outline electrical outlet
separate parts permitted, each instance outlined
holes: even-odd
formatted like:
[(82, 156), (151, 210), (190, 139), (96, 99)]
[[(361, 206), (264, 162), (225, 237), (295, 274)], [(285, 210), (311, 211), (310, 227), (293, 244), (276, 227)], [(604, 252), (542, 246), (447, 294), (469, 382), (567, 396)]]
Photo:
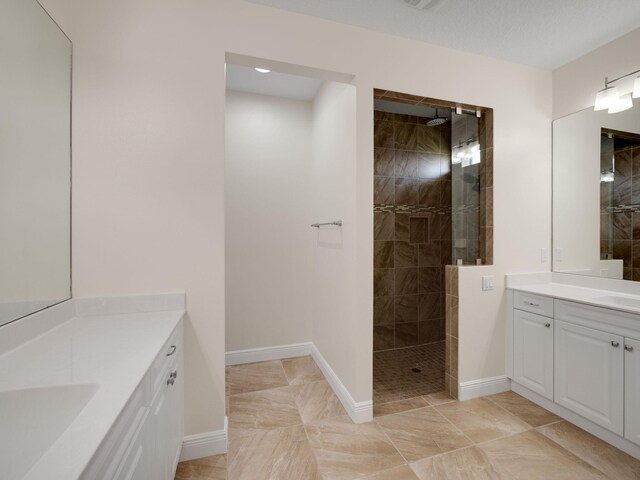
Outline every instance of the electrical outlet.
[(548, 252), (546, 248), (542, 248), (540, 253), (541, 255), (541, 263), (547, 263), (548, 257)]
[(483, 291), (487, 291), (494, 290), (494, 282), (495, 284), (494, 276), (483, 276), (482, 279), (482, 287)]
[(562, 260), (562, 250), (560, 247), (556, 247), (554, 251), (554, 261), (559, 262), (563, 261)]

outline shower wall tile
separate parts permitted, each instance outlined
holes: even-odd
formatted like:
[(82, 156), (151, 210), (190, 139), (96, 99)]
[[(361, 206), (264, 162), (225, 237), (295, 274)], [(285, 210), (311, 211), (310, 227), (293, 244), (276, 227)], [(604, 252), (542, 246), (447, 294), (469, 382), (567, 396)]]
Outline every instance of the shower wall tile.
[[(444, 163), (444, 159), (441, 155), (433, 153), (418, 153), (418, 177), (425, 179), (439, 179), (443, 173), (442, 172), (442, 163)], [(446, 160), (447, 168), (449, 163), (448, 157)]]
[(419, 294), (419, 303), (418, 307), (419, 311), (419, 321), (427, 321), (431, 319), (439, 318), (441, 314), (440, 304), (441, 294), (439, 293), (429, 293), (425, 294)]
[(408, 242), (396, 241), (395, 244), (395, 266), (400, 268), (405, 267), (417, 267), (419, 262), (418, 261), (418, 250), (422, 245), (419, 246)]
[(394, 133), (394, 148), (404, 150), (411, 150), (415, 151), (417, 146), (417, 132), (418, 126), (414, 124), (396, 122), (393, 129)]
[(395, 156), (395, 152), (393, 149), (383, 148), (374, 148), (374, 175), (379, 176), (394, 176), (395, 164), (394, 166)]
[[(374, 350), (399, 348), (444, 340), (446, 323), (445, 319), (444, 264), (451, 263), (451, 203), (450, 124), (430, 128), (426, 124), (429, 119), (407, 115), (378, 112), (375, 116), (374, 201), (376, 208), (374, 220)], [(423, 98), (399, 95), (403, 102), (417, 104)], [(376, 91), (376, 96), (388, 98), (394, 92)]]
[(418, 268), (395, 268), (395, 295), (406, 295), (418, 293)]
[(395, 214), (386, 212), (376, 212), (374, 215), (374, 240), (394, 240), (395, 234)]
[(394, 241), (374, 241), (374, 268), (394, 268)]
[(409, 230), (410, 226), (410, 216), (407, 214), (395, 213), (395, 240), (409, 242), (410, 238), (410, 234)]
[(640, 176), (640, 144), (636, 144), (632, 149), (632, 175), (633, 177)]
[(418, 151), (422, 152), (437, 153), (435, 154), (441, 153), (441, 147), (440, 130), (426, 125), (418, 125), (417, 130), (417, 147)]
[(393, 204), (394, 202), (395, 186), (393, 177), (374, 176), (374, 204)]
[(377, 111), (374, 111), (374, 119), (377, 123), (377, 121), (382, 121), (386, 120), (389, 121), (393, 121), (394, 117), (393, 113), (379, 111), (375, 110)]
[(374, 296), (387, 296), (395, 294), (395, 276), (394, 269), (374, 269)]
[(429, 239), (430, 230), (429, 225), (429, 219), (426, 217), (409, 217), (409, 242), (413, 244), (419, 244), (426, 243)]
[(438, 179), (434, 180), (421, 180), (419, 186), (419, 204), (427, 206), (442, 205), (441, 192), (441, 181)]
[(632, 240), (633, 236), (632, 219), (632, 212), (619, 212), (617, 213), (613, 213), (613, 236), (614, 240)]
[(440, 324), (438, 319), (431, 319), (428, 321), (422, 321), (418, 323), (418, 338), (419, 344), (424, 344), (436, 342), (441, 340), (441, 335)]
[(439, 241), (431, 241), (431, 242), (418, 245), (418, 265), (421, 267), (432, 266), (430, 267), (441, 266), (440, 249), (440, 245)]
[(374, 146), (378, 148), (394, 148), (394, 126), (393, 122), (389, 121), (381, 121), (377, 122), (374, 122)]
[(395, 329), (395, 348), (400, 348), (418, 345), (418, 322), (412, 323), (396, 324)]
[[(633, 238), (636, 239), (640, 239), (640, 212), (634, 212), (632, 218), (632, 230)], [(640, 268), (640, 264), (639, 263), (637, 268)]]
[(400, 295), (395, 297), (395, 324), (404, 323), (409, 323), (418, 322), (418, 295)]
[[(418, 203), (419, 181), (411, 178), (395, 178), (395, 205), (415, 205)], [(375, 202), (379, 204), (383, 202)]]
[(398, 178), (414, 178), (418, 177), (418, 160), (419, 158), (417, 152), (404, 150), (395, 150), (394, 159), (395, 157), (395, 176)]
[(419, 269), (419, 283), (418, 290), (420, 294), (433, 293), (440, 293), (442, 290), (441, 277), (440, 273), (442, 269), (439, 267), (423, 267)]
[(375, 351), (393, 349), (394, 347), (394, 325), (384, 325), (382, 326), (374, 326), (373, 337), (374, 349)]
[(395, 296), (385, 296), (383, 297), (374, 297), (374, 326), (389, 325), (394, 325), (394, 316)]
[(416, 124), (418, 123), (418, 119), (419, 117), (411, 115), (401, 114), (395, 113), (397, 114), (391, 114), (393, 115), (393, 119), (395, 122)]

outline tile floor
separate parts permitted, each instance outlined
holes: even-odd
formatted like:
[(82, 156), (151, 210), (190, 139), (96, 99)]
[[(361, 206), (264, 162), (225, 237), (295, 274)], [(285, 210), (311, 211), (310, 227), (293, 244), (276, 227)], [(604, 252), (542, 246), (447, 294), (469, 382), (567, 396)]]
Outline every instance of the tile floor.
[(180, 463), (175, 480), (426, 480), (451, 479), (545, 480), (592, 479), (640, 480), (640, 462), (561, 419), (512, 392), (461, 402), (455, 401), (441, 392), (374, 406), (374, 421), (366, 424), (353, 424), (310, 357), (231, 367), (227, 369), (229, 436), (229, 454)]
[[(373, 395), (374, 405), (423, 396), (445, 390), (445, 341), (423, 345), (394, 350), (374, 352), (373, 357)], [(412, 371), (412, 367), (417, 367), (422, 371), (416, 372)]]

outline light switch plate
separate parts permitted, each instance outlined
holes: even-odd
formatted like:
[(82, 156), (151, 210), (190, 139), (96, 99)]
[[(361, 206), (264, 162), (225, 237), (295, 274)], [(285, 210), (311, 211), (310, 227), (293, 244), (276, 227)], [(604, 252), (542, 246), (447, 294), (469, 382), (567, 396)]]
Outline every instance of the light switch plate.
[(483, 291), (487, 291), (494, 290), (494, 276), (483, 276), (482, 279), (482, 287)]

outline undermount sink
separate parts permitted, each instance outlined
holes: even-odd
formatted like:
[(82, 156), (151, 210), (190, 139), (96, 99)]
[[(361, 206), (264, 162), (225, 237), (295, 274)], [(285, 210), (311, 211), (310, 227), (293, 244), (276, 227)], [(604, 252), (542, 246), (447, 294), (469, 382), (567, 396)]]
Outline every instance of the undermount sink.
[(592, 300), (602, 303), (613, 305), (638, 309), (640, 310), (640, 299), (633, 298), (620, 296), (615, 296), (604, 296), (596, 297)]
[(2, 465), (2, 478), (6, 480), (21, 479), (72, 423), (95, 394), (99, 388), (97, 384), (76, 384), (72, 385), (64, 385), (0, 391), (0, 465)]

